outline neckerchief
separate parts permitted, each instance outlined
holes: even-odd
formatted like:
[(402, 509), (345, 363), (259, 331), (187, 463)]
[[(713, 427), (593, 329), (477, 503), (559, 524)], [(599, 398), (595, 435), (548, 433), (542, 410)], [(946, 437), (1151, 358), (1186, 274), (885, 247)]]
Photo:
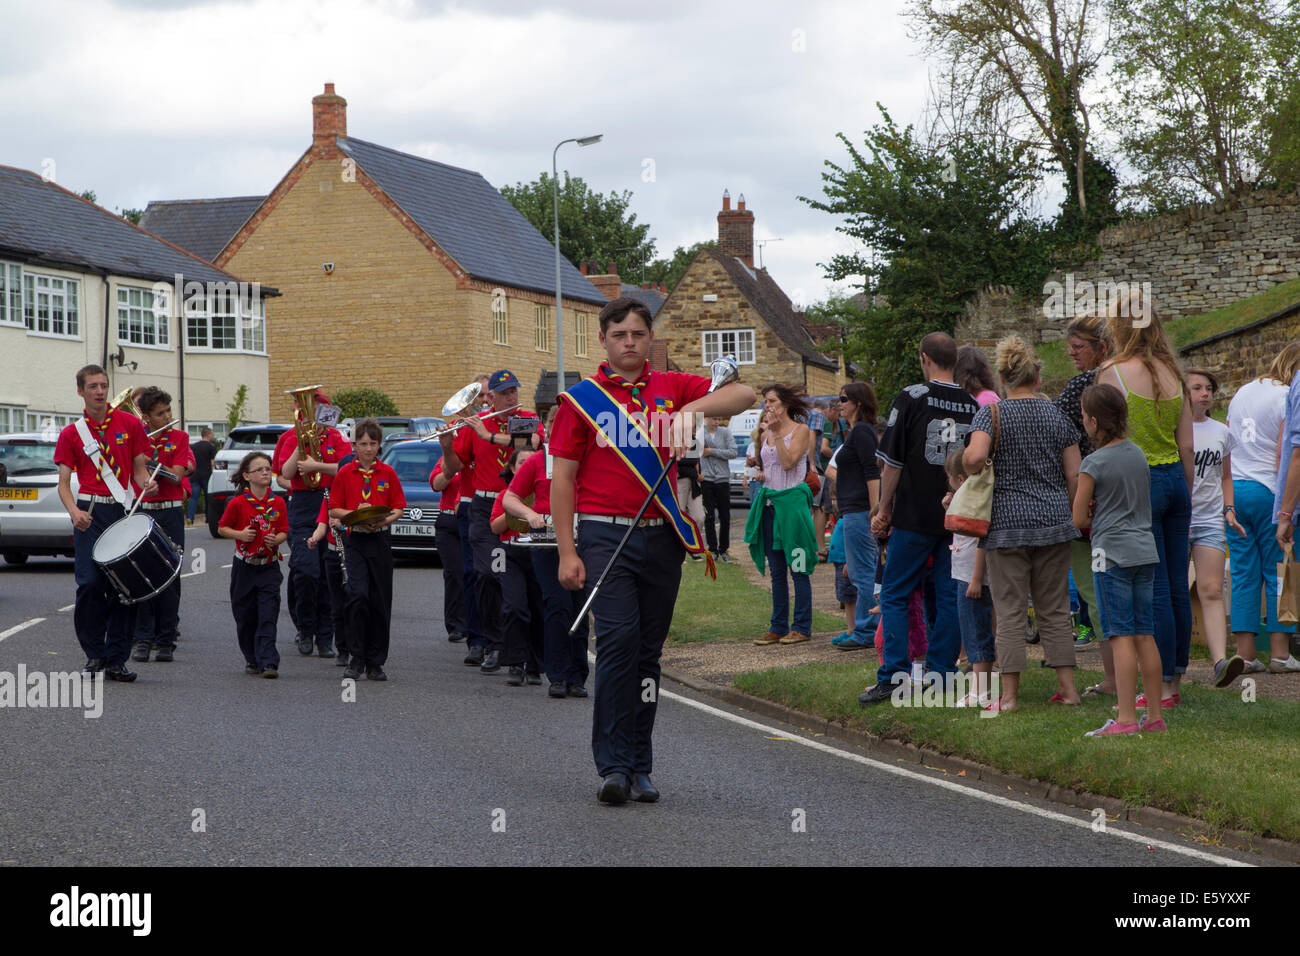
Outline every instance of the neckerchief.
[(151, 439), (151, 444), (155, 461), (160, 460), (161, 453), (165, 451), (175, 451), (176, 446), (170, 438), (168, 433), (164, 432), (161, 436)]
[(362, 466), (358, 460), (357, 465), (357, 471), (361, 475), (363, 483), (361, 494), (361, 498), (363, 502), (369, 502), (372, 493), (371, 482), (377, 464), (377, 460), (368, 467)]
[[(248, 546), (244, 556), (255, 557), (265, 551), (268, 556), (272, 556), (270, 550), (265, 544), (265, 536), (270, 533), (271, 521), (275, 516), (273, 497), (269, 489), (264, 499), (258, 499), (248, 488), (244, 492), (244, 497), (254, 510), (255, 516), (250, 523), (258, 529), (258, 537)], [(281, 557), (277, 549), (273, 555), (278, 561)], [(238, 542), (239, 546), (244, 546), (244, 542)]]
[(607, 362), (602, 362), (599, 368), (601, 375), (611, 383), (629, 392), (637, 411), (645, 412), (647, 407), (645, 402), (641, 397), (641, 391), (649, 385), (651, 374), (650, 364), (648, 360), (634, 382), (630, 382), (620, 374), (614, 371)]
[(96, 423), (87, 410), (83, 412), (87, 424), (111, 470), (116, 474), (121, 475), (117, 462), (112, 450), (111, 444), (107, 440), (107, 434), (112, 416), (112, 409), (106, 412), (105, 420), (102, 424)]

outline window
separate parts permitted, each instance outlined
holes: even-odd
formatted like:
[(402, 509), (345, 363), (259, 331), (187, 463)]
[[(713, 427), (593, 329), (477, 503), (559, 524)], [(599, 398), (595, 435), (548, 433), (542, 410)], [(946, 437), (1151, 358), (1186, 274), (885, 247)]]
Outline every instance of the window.
[(169, 342), (170, 315), (165, 297), (159, 297), (156, 303), (154, 293), (150, 290), (127, 287), (117, 287), (118, 341), (123, 344), (154, 346), (167, 346)]
[(751, 328), (743, 330), (723, 330), (703, 332), (703, 365), (707, 366), (722, 355), (733, 355), (740, 364), (755, 364), (754, 347), (754, 332)]
[(548, 306), (540, 305), (535, 305), (534, 309), (535, 323), (535, 351), (550, 352), (550, 311)]
[(184, 308), (187, 348), (266, 353), (266, 340), (264, 303), (259, 294), (250, 294), (241, 284), (231, 283), (211, 283), (206, 297), (186, 295)]
[(497, 289), (493, 292), (492, 315), (492, 343), (500, 345), (508, 345), (508, 323), (507, 300), (502, 289)]
[(574, 326), (575, 346), (574, 351), (577, 357), (588, 357), (588, 314), (577, 311), (575, 315)]
[(24, 326), (22, 267), (15, 263), (0, 262), (0, 325)]
[(10, 406), (0, 406), (0, 434), (22, 431), (24, 429), (25, 417), (23, 408)]
[(66, 426), (73, 423), (79, 416), (69, 414), (35, 411), (30, 409), (25, 411), (25, 425), (21, 430), (29, 432), (40, 432), (54, 439), (58, 438), (58, 433)]
[(227, 430), (227, 425), (225, 421), (208, 423), (198, 422), (187, 423), (186, 427), (191, 443), (201, 440), (203, 428), (207, 427), (212, 429), (214, 433), (213, 443), (219, 450), (222, 446)]
[(76, 280), (29, 273), (24, 273), (23, 278), (24, 292), (23, 296), (24, 322), (29, 333), (74, 338), (79, 337), (79, 284)]

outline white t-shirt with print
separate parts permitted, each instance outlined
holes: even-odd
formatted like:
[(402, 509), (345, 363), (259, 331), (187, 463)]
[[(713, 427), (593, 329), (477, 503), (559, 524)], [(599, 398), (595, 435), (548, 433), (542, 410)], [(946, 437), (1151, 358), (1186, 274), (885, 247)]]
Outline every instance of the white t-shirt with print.
[(1204, 422), (1194, 422), (1194, 480), (1191, 498), (1192, 510), (1192, 526), (1222, 524), (1224, 503), (1222, 490), (1223, 458), (1231, 454), (1234, 473), (1239, 444), (1227, 426), (1208, 417)]
[(1233, 480), (1253, 480), (1276, 492), (1278, 434), (1285, 417), (1289, 385), (1266, 379), (1255, 379), (1242, 386), (1231, 399), (1228, 411), (1228, 427), (1237, 443), (1231, 455), (1231, 470)]

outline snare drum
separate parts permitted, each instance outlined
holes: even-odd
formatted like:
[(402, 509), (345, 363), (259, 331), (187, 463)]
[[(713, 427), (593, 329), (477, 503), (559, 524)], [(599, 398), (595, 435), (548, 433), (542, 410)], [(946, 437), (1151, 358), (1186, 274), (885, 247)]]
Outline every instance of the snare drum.
[(152, 598), (169, 586), (179, 575), (181, 567), (181, 551), (149, 515), (137, 513), (113, 522), (98, 538), (92, 551), (92, 559), (104, 572), (121, 596), (123, 603), (134, 604)]

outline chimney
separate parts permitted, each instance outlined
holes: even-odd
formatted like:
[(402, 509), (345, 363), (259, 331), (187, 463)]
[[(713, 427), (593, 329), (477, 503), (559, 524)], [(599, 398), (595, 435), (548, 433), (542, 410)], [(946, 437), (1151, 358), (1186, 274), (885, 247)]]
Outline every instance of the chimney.
[(603, 274), (594, 274), (595, 263), (594, 260), (591, 264), (591, 271), (588, 275), (589, 282), (594, 286), (610, 301), (617, 299), (622, 294), (621, 287), (621, 280), (617, 273), (616, 267), (613, 262), (608, 263), (607, 272)]
[(738, 258), (753, 269), (753, 236), (754, 214), (746, 209), (743, 194), (739, 197), (738, 209), (731, 211), (729, 192), (724, 191), (722, 211), (717, 214), (718, 230), (718, 249), (721, 254)]
[(347, 136), (346, 123), (346, 100), (335, 93), (334, 83), (324, 83), (324, 94), (312, 98), (313, 116), (313, 145), (324, 146), (333, 146), (336, 136)]
[(588, 263), (584, 261), (580, 264), (579, 268), (582, 275), (587, 276), (588, 274)]

